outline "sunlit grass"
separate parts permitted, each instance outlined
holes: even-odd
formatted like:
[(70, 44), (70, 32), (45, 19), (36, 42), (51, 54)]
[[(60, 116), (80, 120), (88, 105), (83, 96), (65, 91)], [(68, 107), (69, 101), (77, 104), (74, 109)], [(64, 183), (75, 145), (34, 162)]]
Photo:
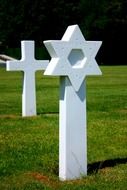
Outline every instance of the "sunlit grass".
[[(55, 77), (44, 77), (42, 72), (37, 72), (36, 77), (37, 103), (37, 117), (22, 118), (21, 114), (22, 78), (22, 73), (18, 72), (6, 72), (4, 68), (0, 68), (0, 190), (34, 190), (39, 189), (82, 190), (121, 190), (126, 189), (127, 184), (127, 162), (126, 164), (127, 156), (127, 66), (105, 67), (101, 67), (103, 74), (102, 76), (94, 77), (87, 77), (87, 127), (88, 149), (88, 164), (91, 165), (100, 161), (100, 168), (96, 168), (89, 173), (88, 176), (78, 180), (66, 182), (60, 182), (58, 178), (58, 172), (59, 136), (58, 138), (59, 130), (59, 118), (58, 114), (59, 110), (59, 79)], [(104, 161), (111, 163), (104, 168)]]

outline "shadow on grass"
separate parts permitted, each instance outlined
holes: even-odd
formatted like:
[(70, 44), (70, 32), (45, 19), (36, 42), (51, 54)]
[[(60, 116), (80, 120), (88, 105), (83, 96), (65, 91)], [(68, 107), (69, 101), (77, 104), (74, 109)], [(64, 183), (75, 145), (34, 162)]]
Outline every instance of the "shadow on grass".
[(113, 167), (120, 164), (124, 164), (127, 163), (127, 158), (120, 158), (116, 159), (112, 159), (103, 161), (96, 162), (91, 164), (88, 164), (88, 174), (97, 173), (99, 169), (102, 169), (108, 167)]
[[(120, 164), (124, 164), (127, 163), (127, 158), (120, 158), (116, 159), (112, 159), (103, 161), (96, 162), (91, 164), (88, 164), (87, 168), (89, 169), (87, 171), (89, 176), (89, 174), (94, 174), (98, 173), (99, 169), (102, 169), (108, 167), (113, 167)], [(59, 166), (57, 166), (54, 170), (54, 173), (57, 177), (59, 174)]]

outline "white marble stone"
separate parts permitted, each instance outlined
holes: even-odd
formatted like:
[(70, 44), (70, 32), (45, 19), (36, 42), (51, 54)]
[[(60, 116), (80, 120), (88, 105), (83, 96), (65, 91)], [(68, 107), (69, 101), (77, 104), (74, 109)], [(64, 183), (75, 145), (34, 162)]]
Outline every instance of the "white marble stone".
[(95, 57), (100, 47), (102, 42), (100, 41), (86, 41), (81, 32), (78, 26), (79, 25), (73, 25), (68, 27), (62, 39), (62, 40), (43, 41), (52, 58), (49, 64), (46, 69), (44, 74), (47, 75), (68, 76), (72, 84), (76, 91), (78, 91), (84, 79), (87, 75), (98, 75), (102, 74), (96, 62)]
[(80, 91), (75, 92), (74, 88), (72, 86), (68, 77), (61, 77), (60, 80), (60, 114), (59, 119), (60, 123), (59, 136), (60, 141), (59, 144), (59, 176), (61, 180), (75, 179), (87, 174), (87, 151), (86, 124), (86, 97), (85, 86), (84, 81), (82, 84), (79, 90)]
[(82, 176), (87, 175), (87, 151), (86, 118), (86, 86), (85, 79), (87, 75), (98, 75), (102, 74), (96, 62), (95, 57), (101, 45), (101, 41), (86, 41), (81, 32), (78, 25), (73, 25), (68, 27), (62, 39), (62, 40), (45, 41), (44, 43), (48, 51), (51, 56), (51, 60), (44, 73), (46, 75), (55, 75), (60, 76), (60, 111), (59, 122), (60, 126), (59, 133), (59, 177), (62, 180), (67, 180), (80, 178)]
[(22, 116), (35, 116), (36, 114), (36, 100), (35, 81), (35, 72), (39, 70), (45, 70), (49, 62), (50, 61), (44, 60), (36, 60), (34, 57), (34, 41), (22, 41), (21, 44), (21, 50), (22, 56), (21, 60), (9, 61), (7, 61), (7, 71), (22, 71), (24, 72), (23, 83), (22, 103)]

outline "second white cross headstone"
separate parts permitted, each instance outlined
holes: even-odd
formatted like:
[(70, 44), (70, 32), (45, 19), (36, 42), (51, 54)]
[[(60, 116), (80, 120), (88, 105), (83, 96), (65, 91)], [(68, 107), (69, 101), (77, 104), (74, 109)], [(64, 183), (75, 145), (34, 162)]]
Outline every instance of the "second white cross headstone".
[(21, 60), (7, 61), (7, 71), (22, 71), (24, 72), (23, 83), (22, 103), (22, 116), (35, 116), (36, 114), (36, 100), (35, 81), (35, 72), (38, 70), (45, 70), (49, 62), (50, 61), (44, 60), (36, 60), (34, 57), (34, 41), (22, 41), (21, 44), (21, 50), (22, 56)]

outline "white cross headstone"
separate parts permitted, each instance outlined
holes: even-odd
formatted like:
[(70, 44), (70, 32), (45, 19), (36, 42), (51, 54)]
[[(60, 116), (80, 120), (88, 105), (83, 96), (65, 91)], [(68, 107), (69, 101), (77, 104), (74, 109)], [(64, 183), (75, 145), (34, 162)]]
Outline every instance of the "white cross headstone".
[(68, 27), (62, 39), (62, 40), (45, 41), (44, 43), (48, 51), (52, 58), (44, 73), (46, 75), (55, 75), (60, 76), (60, 113), (59, 122), (60, 126), (59, 133), (59, 176), (61, 180), (66, 180), (79, 178), (83, 175), (87, 175), (87, 144), (86, 121), (86, 84), (85, 79), (87, 75), (98, 75), (102, 74), (96, 62), (95, 57), (100, 47), (102, 42), (98, 41), (86, 41), (81, 32), (78, 25), (73, 25)]
[(22, 103), (22, 116), (35, 116), (36, 114), (36, 101), (35, 82), (35, 72), (38, 70), (45, 70), (49, 62), (50, 61), (44, 60), (36, 60), (34, 57), (34, 41), (21, 41), (21, 50), (22, 56), (21, 60), (7, 61), (7, 71), (23, 71), (24, 73), (23, 84)]

